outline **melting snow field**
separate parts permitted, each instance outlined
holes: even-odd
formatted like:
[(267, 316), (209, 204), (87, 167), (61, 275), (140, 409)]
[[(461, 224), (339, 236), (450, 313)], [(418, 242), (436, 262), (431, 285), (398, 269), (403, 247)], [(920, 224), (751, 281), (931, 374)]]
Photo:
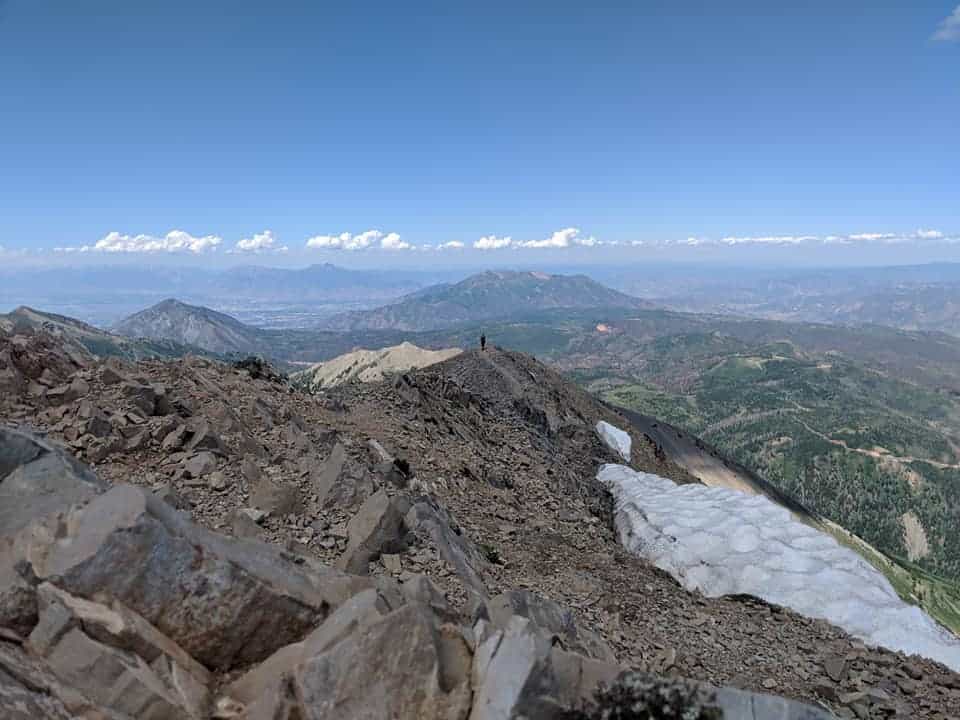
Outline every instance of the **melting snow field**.
[(599, 421), (596, 426), (596, 431), (600, 437), (610, 448), (619, 453), (624, 460), (629, 463), (631, 459), (631, 452), (632, 440), (628, 433), (605, 421)]
[(638, 472), (621, 465), (602, 465), (597, 477), (610, 489), (615, 501), (615, 523), (622, 545), (668, 572), (689, 590), (697, 589), (705, 595), (750, 594), (810, 617), (826, 619), (867, 643), (932, 658), (960, 672), (960, 641), (918, 608), (902, 602), (884, 576), (854, 552), (840, 545), (831, 537), (794, 519), (790, 512), (764, 497), (697, 485), (681, 485), (652, 474)]

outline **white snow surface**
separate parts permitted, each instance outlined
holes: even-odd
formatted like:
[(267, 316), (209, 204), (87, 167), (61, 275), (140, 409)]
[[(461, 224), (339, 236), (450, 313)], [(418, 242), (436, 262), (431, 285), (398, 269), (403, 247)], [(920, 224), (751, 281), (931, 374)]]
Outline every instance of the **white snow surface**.
[(603, 464), (597, 478), (609, 488), (615, 500), (615, 522), (621, 543), (630, 551), (646, 559), (678, 580), (684, 587), (713, 597), (731, 594), (749, 594), (813, 618), (823, 618), (868, 643), (934, 659), (960, 672), (960, 640), (943, 628), (919, 608), (902, 602), (886, 578), (857, 554), (839, 544), (831, 537), (794, 519), (790, 512), (763, 496), (694, 484), (680, 485), (659, 476), (635, 471), (623, 465)]
[(628, 433), (605, 421), (599, 421), (596, 426), (596, 431), (605, 444), (620, 455), (626, 462), (630, 462), (632, 441)]

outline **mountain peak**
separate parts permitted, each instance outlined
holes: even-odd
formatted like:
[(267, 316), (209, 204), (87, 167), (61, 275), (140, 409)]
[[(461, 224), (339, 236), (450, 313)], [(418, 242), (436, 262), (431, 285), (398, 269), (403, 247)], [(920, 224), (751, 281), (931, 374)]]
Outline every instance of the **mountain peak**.
[(261, 345), (262, 330), (244, 324), (230, 316), (203, 306), (190, 305), (174, 298), (168, 298), (126, 318), (113, 326), (116, 333), (128, 337), (170, 341), (185, 345), (191, 345), (210, 352), (222, 354), (255, 352)]
[(387, 329), (410, 331), (426, 331), (479, 323), (509, 316), (563, 308), (579, 309), (594, 308), (646, 308), (650, 305), (642, 300), (611, 289), (583, 275), (560, 275), (537, 271), (487, 270), (452, 284), (441, 284), (418, 291), (393, 304), (372, 310), (346, 313), (331, 318), (327, 323), (328, 328), (338, 330)]

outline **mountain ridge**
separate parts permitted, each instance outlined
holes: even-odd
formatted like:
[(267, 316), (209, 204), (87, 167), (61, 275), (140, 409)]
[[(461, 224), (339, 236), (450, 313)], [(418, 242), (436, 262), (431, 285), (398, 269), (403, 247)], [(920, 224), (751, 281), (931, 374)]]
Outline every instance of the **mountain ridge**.
[(554, 275), (533, 271), (500, 271), (488, 270), (455, 283), (445, 283), (419, 290), (382, 307), (371, 310), (349, 312), (334, 316), (323, 323), (323, 327), (334, 330), (383, 329), (410, 331), (430, 331), (477, 323), (544, 309), (602, 307), (641, 308), (651, 306), (648, 302), (606, 287), (584, 275)]
[[(538, 623), (550, 622), (545, 606), (561, 617), (563, 652), (586, 652), (604, 667), (605, 643), (622, 665), (662, 674), (691, 675), (711, 683), (764, 691), (843, 709), (857, 702), (876, 714), (901, 708), (919, 719), (949, 712), (954, 674), (928, 660), (870, 648), (829, 624), (746, 598), (708, 598), (687, 593), (670, 578), (619, 546), (612, 525), (610, 496), (593, 477), (599, 464), (624, 461), (601, 442), (593, 426), (600, 419), (628, 430), (633, 437), (630, 466), (687, 484), (695, 479), (665, 457), (625, 418), (532, 357), (494, 348), (470, 351), (389, 382), (345, 384), (319, 396), (298, 393), (257, 363), (227, 364), (194, 357), (163, 363), (130, 364), (96, 360), (79, 365), (55, 361), (56, 346), (34, 345), (25, 337), (13, 369), (28, 374), (50, 367), (45, 394), (33, 395), (26, 381), (0, 393), (1, 412), (12, 422), (29, 420), (93, 465), (99, 478), (127, 498), (158, 487), (168, 510), (154, 503), (142, 523), (163, 519), (168, 532), (182, 532), (187, 518), (203, 527), (244, 537), (247, 557), (270, 557), (262, 542), (286, 554), (262, 569), (275, 579), (326, 567), (322, 588), (338, 581), (330, 564), (364, 572), (344, 578), (355, 587), (405, 586), (417, 572), (435, 582), (449, 624), (485, 605), (495, 628), (508, 607), (523, 610)], [(164, 622), (162, 628), (197, 654), (217, 653), (229, 668), (236, 643), (217, 645), (219, 634)], [(287, 640), (259, 633), (256, 661)], [(158, 612), (135, 591), (125, 597), (133, 613)], [(199, 542), (207, 559), (228, 550), (227, 539)], [(346, 639), (337, 653), (357, 653), (367, 630)], [(189, 601), (210, 604), (220, 597), (220, 583), (209, 583), (210, 591)], [(168, 556), (158, 552), (137, 564), (146, 572)], [(222, 624), (225, 613), (210, 610), (196, 622)], [(166, 583), (161, 590), (173, 606), (179, 583)], [(841, 661), (847, 672), (834, 679), (826, 669)], [(387, 620), (404, 629), (408, 610)], [(358, 538), (359, 528), (374, 526), (378, 534)], [(98, 587), (105, 592), (116, 585), (108, 576)], [(256, 669), (269, 677), (269, 663)]]

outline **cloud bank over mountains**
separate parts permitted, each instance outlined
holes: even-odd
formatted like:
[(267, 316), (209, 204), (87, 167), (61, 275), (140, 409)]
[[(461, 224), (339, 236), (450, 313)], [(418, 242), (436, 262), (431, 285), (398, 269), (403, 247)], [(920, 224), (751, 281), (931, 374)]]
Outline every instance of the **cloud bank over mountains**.
[(906, 246), (960, 245), (960, 234), (951, 234), (935, 229), (920, 228), (910, 232), (882, 232), (872, 231), (824, 235), (805, 234), (731, 235), (718, 237), (692, 236), (681, 239), (646, 240), (605, 240), (583, 233), (578, 227), (566, 227), (541, 238), (517, 239), (509, 235), (485, 235), (471, 242), (452, 240), (435, 244), (410, 242), (397, 232), (372, 229), (357, 233), (347, 232), (311, 236), (302, 243), (283, 244), (270, 229), (240, 239), (230, 246), (220, 235), (194, 235), (182, 230), (173, 230), (162, 236), (145, 234), (129, 235), (113, 231), (91, 245), (69, 246), (53, 248), (59, 253), (154, 254), (204, 255), (226, 248), (226, 254), (284, 254), (297, 250), (308, 252), (420, 252), (479, 251), (483, 253), (512, 250), (555, 250), (607, 248), (714, 248), (755, 247)]

